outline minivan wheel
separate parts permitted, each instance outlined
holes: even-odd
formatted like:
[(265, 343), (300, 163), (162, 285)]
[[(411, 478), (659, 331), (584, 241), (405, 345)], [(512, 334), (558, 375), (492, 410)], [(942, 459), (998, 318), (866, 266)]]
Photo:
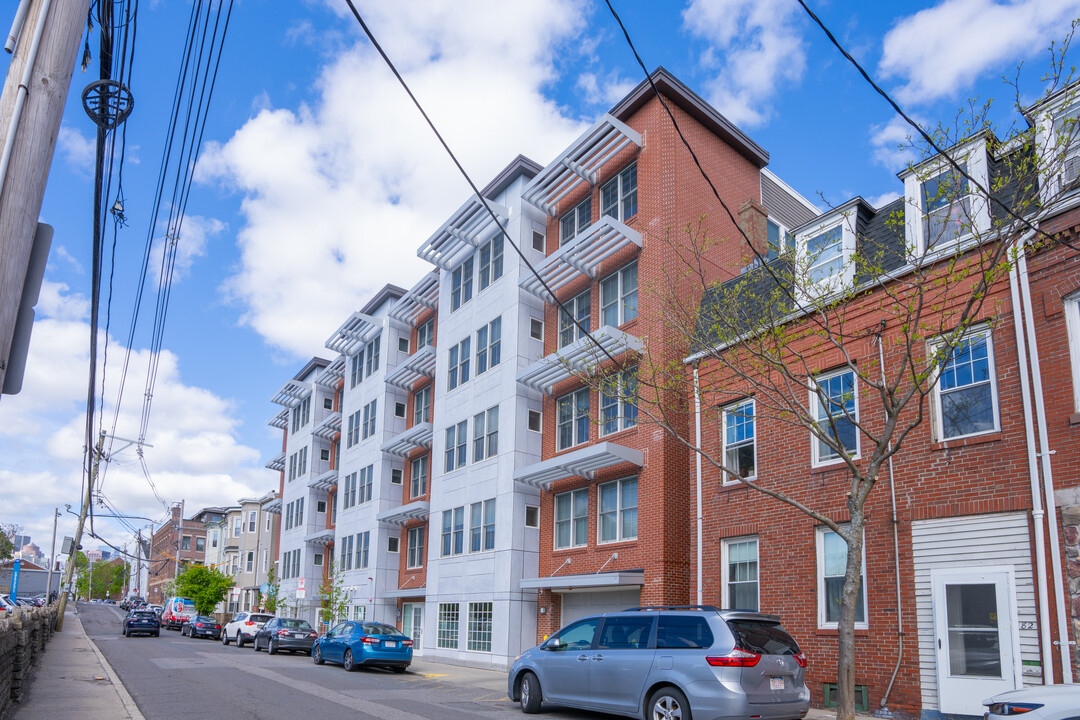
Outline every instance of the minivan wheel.
[(651, 696), (646, 716), (647, 720), (692, 720), (689, 704), (684, 694), (674, 687), (665, 687), (658, 690)]
[(527, 714), (534, 714), (540, 712), (542, 701), (542, 693), (538, 679), (532, 672), (526, 672), (522, 678), (520, 688), (520, 707), (523, 712)]

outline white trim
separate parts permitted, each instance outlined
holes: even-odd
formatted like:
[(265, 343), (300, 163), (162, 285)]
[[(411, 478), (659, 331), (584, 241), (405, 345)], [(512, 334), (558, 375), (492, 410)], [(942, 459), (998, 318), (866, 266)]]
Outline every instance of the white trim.
[[(638, 504), (634, 506), (638, 513), (638, 528), (640, 528), (640, 487), (638, 474), (605, 482), (597, 485), (596, 520), (596, 546), (632, 541), (636, 541), (639, 536), (637, 532), (632, 536), (626, 536), (623, 526), (623, 513), (626, 508), (622, 505), (622, 487), (625, 482), (633, 480), (637, 486), (636, 494), (638, 498)], [(616, 516), (616, 539), (603, 540), (601, 534), (601, 489), (610, 485), (617, 485), (617, 506), (615, 510)]]
[[(967, 329), (959, 339), (958, 343), (976, 336), (984, 336), (987, 341), (987, 351), (993, 413), (993, 427), (987, 430), (944, 438), (944, 421), (942, 416), (941, 387), (942, 368), (936, 368), (935, 372), (936, 376), (931, 394), (933, 438), (938, 442), (949, 442), (999, 432), (1001, 428), (999, 398), (993, 337), (992, 329), (987, 325), (978, 325)], [(939, 339), (927, 341), (927, 352), (931, 353), (943, 342)]]
[[(859, 421), (859, 375), (853, 368), (845, 366), (834, 370), (820, 374), (811, 379), (812, 385), (809, 389), (810, 407), (815, 423), (820, 409), (820, 399), (814, 386), (821, 380), (826, 380), (848, 372), (853, 374), (854, 411), (851, 415), (853, 423), (855, 423), (855, 450), (849, 454), (851, 459), (859, 459), (861, 455), (861, 432), (857, 425)], [(839, 454), (834, 458), (822, 460), (819, 456), (821, 440), (814, 432), (810, 430), (811, 446), (811, 468), (817, 468), (834, 466), (845, 462), (844, 458)], [(847, 413), (839, 417), (846, 419)]]
[(731, 538), (722, 538), (721, 543), (721, 600), (723, 608), (732, 608), (731, 599), (729, 593), (730, 578), (729, 573), (730, 566), (729, 561), (729, 546), (733, 544), (755, 541), (755, 553), (757, 568), (757, 576), (755, 582), (757, 586), (756, 610), (760, 611), (761, 603), (761, 560), (759, 535), (750, 535)]
[[(855, 226), (858, 204), (851, 204), (843, 210), (839, 210), (802, 229), (796, 233), (796, 254), (798, 267), (807, 269), (806, 280), (799, 289), (803, 300), (821, 298), (840, 292), (844, 286), (853, 283), (855, 267), (852, 258), (857, 248)], [(809, 240), (834, 229), (841, 226), (841, 256), (842, 268), (840, 272), (816, 282), (810, 282), (809, 273), (811, 263), (818, 258), (810, 258), (808, 247)]]
[[(755, 474), (745, 479), (753, 481), (757, 476), (758, 459), (756, 415), (756, 401), (752, 398), (743, 398), (739, 400), (721, 407), (721, 423), (720, 434), (722, 462), (726, 465), (727, 461), (726, 456), (728, 448), (726, 438), (729, 412), (748, 403), (751, 405), (753, 432), (752, 445), (754, 453), (754, 464)], [(722, 486), (731, 486), (743, 484), (739, 479), (730, 479), (729, 473), (722, 473)]]
[[(830, 529), (823, 526), (815, 527), (816, 565), (817, 602), (817, 623), (819, 629), (835, 629), (839, 626), (837, 622), (827, 622), (825, 609), (824, 556), (823, 540), (826, 533), (836, 534)], [(862, 588), (864, 621), (855, 621), (854, 629), (867, 629), (869, 625), (869, 589), (867, 584), (866, 544), (864, 535), (862, 571)]]
[(1076, 412), (1080, 412), (1080, 290), (1065, 297), (1064, 305), (1073, 387), (1073, 407)]
[[(916, 258), (934, 258), (951, 253), (968, 244), (974, 234), (986, 234), (992, 227), (989, 201), (969, 186), (967, 197), (971, 203), (969, 211), (973, 231), (949, 241), (938, 243), (932, 251), (927, 250), (924, 224), (926, 217), (924, 209), (922, 188), (924, 183), (944, 173), (954, 171), (953, 165), (943, 158), (937, 158), (904, 175), (905, 193), (905, 237), (909, 252), (913, 252)], [(953, 156), (957, 163), (965, 165), (967, 174), (984, 187), (989, 187), (988, 156), (985, 137), (974, 139), (968, 146), (956, 150)]]
[[(588, 546), (588, 528), (586, 523), (584, 542), (578, 544), (574, 544), (574, 495), (579, 492), (585, 493), (586, 502), (585, 517), (587, 520), (588, 516), (589, 488), (585, 487), (558, 493), (553, 496), (553, 510), (552, 514), (553, 530), (553, 551), (569, 550), (571, 549)], [(557, 499), (563, 495), (570, 495), (570, 510), (568, 521), (570, 524), (570, 544), (565, 546), (558, 546), (558, 520)]]

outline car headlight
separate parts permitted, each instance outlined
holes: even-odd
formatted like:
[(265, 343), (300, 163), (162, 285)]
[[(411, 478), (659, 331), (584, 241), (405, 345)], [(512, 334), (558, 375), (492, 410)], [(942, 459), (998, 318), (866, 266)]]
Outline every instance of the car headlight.
[(1044, 704), (1036, 703), (1003, 702), (990, 704), (987, 709), (989, 713), (1001, 716), (1015, 716), (1022, 715), (1037, 709), (1042, 708)]

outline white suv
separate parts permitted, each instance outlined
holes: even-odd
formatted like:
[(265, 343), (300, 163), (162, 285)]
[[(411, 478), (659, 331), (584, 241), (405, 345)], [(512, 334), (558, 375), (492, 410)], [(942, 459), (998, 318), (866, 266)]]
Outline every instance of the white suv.
[(240, 612), (229, 622), (224, 626), (221, 636), (221, 643), (227, 646), (230, 642), (235, 641), (237, 646), (242, 648), (248, 642), (254, 640), (255, 634), (268, 620), (272, 619), (274, 615), (262, 613), (256, 613)]

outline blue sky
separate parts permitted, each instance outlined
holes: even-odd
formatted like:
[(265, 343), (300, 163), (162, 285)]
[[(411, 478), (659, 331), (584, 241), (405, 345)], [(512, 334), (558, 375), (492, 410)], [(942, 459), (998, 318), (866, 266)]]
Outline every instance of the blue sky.
[[(387, 281), (408, 287), (427, 269), (414, 252), (470, 192), (366, 40), (343, 1), (237, 0), (183, 230), (147, 433), (146, 466), (162, 497), (195, 508), (277, 489), (277, 476), (262, 466), (280, 450), (280, 433), (265, 424), (277, 412), (269, 397), (313, 354), (330, 355), (321, 345), (337, 326)], [(593, 0), (426, 0), (399, 4), (366, 0), (356, 5), (479, 186), (520, 152), (544, 164), (643, 78), (604, 3)], [(879, 203), (899, 193), (904, 156), (895, 148), (908, 132), (792, 0), (691, 0), (690, 2), (615, 2), (648, 68), (664, 65), (736, 123), (771, 154), (770, 168), (811, 201), (839, 203), (857, 194)], [(82, 88), (97, 75), (76, 71), (40, 216), (56, 228), (22, 394), (0, 398), (0, 522), (19, 522), (47, 553), (52, 507), (79, 503), (86, 384), (94, 129), (78, 102)], [(1051, 39), (1060, 41), (1080, 12), (1080, 0), (949, 0), (911, 3), (812, 2), (813, 7), (841, 41), (911, 114), (925, 122), (947, 122), (970, 97), (996, 98), (995, 118), (1004, 125), (1016, 121), (1010, 89), (1001, 81), (1024, 62), (1021, 85), (1025, 101), (1037, 97)], [(129, 225), (118, 232), (105, 394), (106, 426), (111, 429), (144, 245), (150, 236), (158, 248), (164, 230), (148, 224), (190, 3), (142, 2), (131, 87), (137, 105), (127, 124), (124, 200)], [(102, 491), (123, 513), (159, 519), (165, 514), (130, 447), (110, 459)], [(136, 328), (116, 436), (136, 437), (150, 354), (153, 285)], [(116, 544), (131, 540), (125, 530), (102, 520), (96, 530)], [(73, 533), (73, 516), (61, 523), (60, 535)]]

